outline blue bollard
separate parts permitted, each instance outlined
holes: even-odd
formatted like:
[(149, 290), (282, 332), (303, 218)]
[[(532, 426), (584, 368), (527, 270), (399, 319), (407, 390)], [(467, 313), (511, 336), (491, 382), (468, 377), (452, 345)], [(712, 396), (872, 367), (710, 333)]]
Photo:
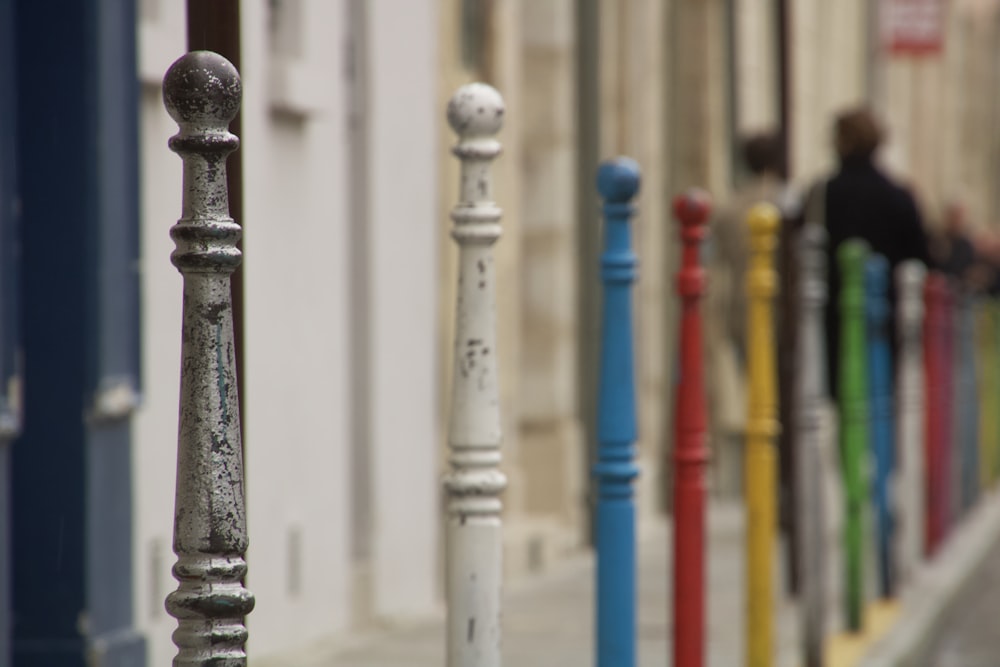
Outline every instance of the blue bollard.
[(891, 493), (891, 481), (894, 465), (894, 443), (895, 439), (893, 393), (893, 374), (889, 330), (890, 307), (888, 299), (889, 263), (883, 255), (873, 254), (866, 260), (865, 275), (866, 309), (868, 328), (868, 375), (870, 432), (875, 466), (873, 494), (877, 535), (877, 549), (880, 597), (890, 598), (894, 591), (893, 545), (894, 521)]
[(631, 286), (635, 278), (636, 257), (631, 247), (630, 219), (635, 211), (631, 201), (639, 190), (640, 174), (637, 163), (626, 157), (601, 163), (597, 173), (597, 188), (603, 200), (605, 248), (601, 258), (601, 275), (604, 288), (597, 424), (597, 461), (593, 470), (597, 486), (596, 538), (596, 631), (597, 667), (634, 667), (636, 644), (636, 582), (635, 511), (633, 499), (633, 483), (639, 472), (634, 459), (634, 443), (637, 437), (633, 349)]

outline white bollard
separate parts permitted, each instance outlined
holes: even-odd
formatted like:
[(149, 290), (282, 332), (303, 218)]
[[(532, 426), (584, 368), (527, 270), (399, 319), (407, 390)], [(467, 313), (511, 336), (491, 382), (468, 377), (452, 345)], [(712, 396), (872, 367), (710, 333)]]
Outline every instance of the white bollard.
[(799, 504), (796, 514), (799, 524), (795, 530), (801, 562), (802, 639), (804, 667), (822, 666), (827, 623), (826, 616), (827, 567), (825, 555), (828, 547), (826, 505), (824, 486), (824, 436), (824, 412), (827, 401), (827, 377), (824, 326), (824, 309), (827, 298), (825, 245), (826, 233), (822, 226), (808, 222), (800, 232), (798, 249), (800, 270), (799, 307), (799, 325), (795, 387), (797, 411), (796, 422), (798, 450), (796, 454), (796, 494)]
[(247, 541), (244, 501), (242, 452), (233, 331), (230, 277), (242, 258), (236, 245), (242, 231), (229, 215), (225, 158), (239, 146), (239, 139), (227, 130), (241, 103), (241, 84), (237, 71), (225, 58), (205, 50), (184, 55), (170, 67), (163, 80), (164, 105), (181, 130), (169, 140), (169, 147), (183, 159), (183, 215), (169, 233), (177, 245), (170, 258), (183, 277), (182, 357), (174, 532), (174, 550), (178, 558), (172, 570), (180, 586), (166, 597), (166, 610), (179, 621), (173, 639), (178, 648), (174, 667), (246, 667), (244, 618), (254, 607), (254, 598), (242, 583), (247, 569), (244, 557)]
[(446, 557), (447, 612), (447, 666), (452, 667), (500, 667), (502, 554), (501, 495), (507, 480), (499, 469), (501, 436), (496, 341), (493, 244), (500, 236), (501, 209), (492, 201), (491, 164), (502, 150), (494, 136), (501, 128), (505, 106), (498, 92), (486, 84), (469, 84), (459, 89), (448, 104), (447, 118), (459, 139), (452, 152), (461, 160), (460, 201), (452, 210), (452, 235), (459, 247), (458, 289), (455, 322), (455, 351), (449, 436), (451, 470), (443, 480), (447, 496)]
[(927, 270), (919, 260), (906, 260), (896, 268), (895, 275), (897, 286), (897, 335), (898, 341), (896, 385), (897, 405), (897, 472), (894, 478), (897, 513), (897, 559), (900, 581), (904, 588), (910, 584), (918, 567), (923, 561), (924, 545), (926, 492), (925, 487), (925, 447), (923, 323), (924, 319), (924, 283)]

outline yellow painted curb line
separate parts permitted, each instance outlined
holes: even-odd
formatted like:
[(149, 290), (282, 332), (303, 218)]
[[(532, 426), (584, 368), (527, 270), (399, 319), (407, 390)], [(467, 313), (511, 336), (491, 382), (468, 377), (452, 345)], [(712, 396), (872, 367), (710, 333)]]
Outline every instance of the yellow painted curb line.
[(878, 600), (868, 605), (863, 614), (863, 631), (856, 633), (846, 633), (832, 636), (828, 639), (824, 648), (825, 664), (829, 667), (854, 667), (862, 658), (867, 650), (889, 630), (899, 616), (901, 608), (897, 600)]

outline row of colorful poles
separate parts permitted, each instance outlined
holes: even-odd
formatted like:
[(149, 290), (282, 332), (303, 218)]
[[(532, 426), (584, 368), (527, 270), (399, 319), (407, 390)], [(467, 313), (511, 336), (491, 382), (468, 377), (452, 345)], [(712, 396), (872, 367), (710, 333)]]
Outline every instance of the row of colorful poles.
[[(756, 667), (774, 664), (773, 571), (776, 544), (777, 438), (781, 427), (792, 429), (796, 454), (796, 532), (801, 565), (802, 665), (822, 666), (831, 591), (824, 585), (831, 548), (844, 563), (842, 600), (845, 627), (852, 633), (864, 630), (867, 582), (874, 583), (875, 598), (893, 599), (923, 561), (933, 555), (985, 487), (994, 484), (1000, 472), (1000, 303), (960, 292), (947, 278), (914, 261), (903, 262), (891, 276), (889, 262), (857, 238), (844, 242), (835, 252), (843, 283), (835, 297), (840, 316), (839, 368), (825, 369), (824, 308), (827, 299), (825, 231), (812, 221), (798, 233), (799, 280), (794, 423), (781, 425), (778, 416), (774, 305), (778, 282), (774, 259), (781, 219), (777, 207), (762, 202), (749, 211), (750, 255), (747, 275), (749, 399), (745, 462), (747, 530), (746, 665)], [(634, 667), (636, 654), (636, 562), (633, 481), (639, 473), (634, 461), (636, 430), (631, 292), (636, 260), (631, 247), (630, 223), (640, 180), (638, 164), (626, 157), (601, 164), (596, 185), (604, 201), (605, 249), (601, 259), (604, 300), (597, 427), (596, 610), (597, 667)], [(674, 212), (680, 224), (683, 257), (676, 284), (680, 302), (680, 367), (674, 418), (673, 665), (702, 667), (705, 647), (705, 468), (709, 455), (699, 302), (708, 286), (698, 251), (707, 234), (710, 207), (707, 195), (695, 190), (675, 199)], [(832, 470), (824, 453), (824, 413), (829, 402), (826, 378), (829, 371), (837, 373), (839, 469)], [(824, 505), (823, 487), (831, 478), (842, 487), (844, 531), (834, 545), (827, 540), (830, 508)], [(888, 296), (894, 279), (897, 297), (894, 313)]]
[[(1000, 461), (1000, 426), (995, 408), (1000, 398), (1000, 307), (955, 294), (943, 277), (931, 275), (923, 286), (923, 268), (908, 263), (899, 267), (900, 370), (895, 376), (889, 349), (888, 266), (860, 241), (848, 241), (838, 251), (844, 282), (841, 294), (840, 434), (847, 520), (842, 547), (847, 564), (846, 615), (850, 629), (862, 626), (865, 513), (875, 508), (882, 596), (894, 593), (897, 562), (904, 573), (937, 550), (982, 488), (995, 482)], [(243, 586), (247, 537), (241, 479), (243, 471), (229, 277), (240, 260), (238, 226), (228, 214), (225, 160), (240, 141), (226, 129), (241, 105), (241, 84), (236, 67), (217, 54), (202, 51), (184, 55), (168, 69), (163, 86), (165, 107), (180, 129), (168, 144), (184, 160), (183, 215), (170, 232), (177, 246), (170, 258), (185, 280), (175, 526), (178, 588), (167, 596), (166, 610), (178, 620), (176, 665), (245, 667), (246, 617), (255, 599)], [(497, 379), (493, 245), (500, 237), (501, 210), (492, 200), (491, 163), (502, 151), (497, 135), (505, 113), (502, 97), (490, 86), (471, 84), (458, 90), (449, 103), (448, 121), (460, 138), (452, 150), (461, 163), (460, 200), (452, 211), (452, 236), (459, 247), (452, 410), (449, 423), (450, 473), (446, 476), (447, 664), (451, 667), (500, 667), (502, 548), (499, 393)], [(604, 287), (597, 456), (597, 667), (634, 667), (636, 655), (635, 443), (636, 429), (631, 287), (636, 277), (630, 225), (641, 180), (637, 163), (621, 157), (600, 165), (596, 187), (604, 201), (605, 249), (601, 258)], [(702, 191), (690, 191), (673, 202), (684, 250), (676, 287), (680, 298), (680, 375), (674, 418), (673, 665), (701, 667), (704, 658), (705, 468), (708, 458), (700, 305), (707, 281), (698, 253), (708, 231), (709, 199)], [(762, 667), (774, 664), (771, 576), (775, 542), (777, 403), (773, 325), (777, 278), (773, 259), (781, 217), (775, 207), (760, 203), (748, 213), (752, 253), (748, 270), (750, 403), (747, 439), (747, 665)], [(802, 528), (804, 558), (803, 601), (808, 664), (822, 633), (825, 598), (819, 563), (824, 555), (820, 410), (824, 400), (822, 311), (825, 295), (822, 229), (811, 223), (801, 233), (801, 307), (796, 419)], [(895, 504), (889, 491), (894, 475), (907, 502)], [(874, 487), (867, 483), (867, 460), (875, 460)]]

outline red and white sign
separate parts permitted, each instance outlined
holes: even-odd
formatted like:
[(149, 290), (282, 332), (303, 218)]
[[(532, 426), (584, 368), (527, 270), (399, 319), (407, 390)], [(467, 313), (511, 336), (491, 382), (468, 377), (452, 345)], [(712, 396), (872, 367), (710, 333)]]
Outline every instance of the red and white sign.
[(946, 17), (945, 4), (946, 0), (882, 0), (881, 13), (881, 30), (883, 46), (893, 55), (918, 55), (939, 53), (943, 47)]

